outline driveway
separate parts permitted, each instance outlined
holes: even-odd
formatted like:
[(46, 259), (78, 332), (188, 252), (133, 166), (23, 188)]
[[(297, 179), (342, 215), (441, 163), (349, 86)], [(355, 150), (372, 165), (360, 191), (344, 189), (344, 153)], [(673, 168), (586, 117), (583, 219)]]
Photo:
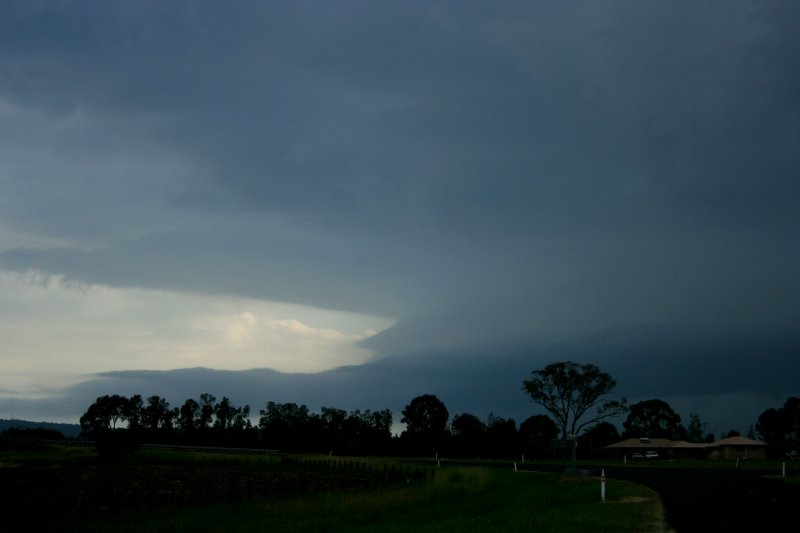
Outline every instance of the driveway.
[(796, 530), (800, 513), (800, 486), (789, 484), (779, 479), (768, 479), (763, 476), (777, 472), (659, 468), (622, 468), (618, 466), (606, 466), (605, 472), (608, 479), (628, 480), (651, 487), (661, 495), (669, 523), (678, 533), (693, 532), (734, 532), (738, 531), (763, 532)]

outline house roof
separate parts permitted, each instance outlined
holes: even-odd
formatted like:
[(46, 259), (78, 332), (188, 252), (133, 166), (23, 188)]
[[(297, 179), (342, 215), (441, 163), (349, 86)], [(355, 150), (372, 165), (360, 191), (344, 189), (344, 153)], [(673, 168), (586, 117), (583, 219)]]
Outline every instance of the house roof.
[(699, 449), (712, 447), (714, 443), (692, 443), (684, 441), (677, 441), (673, 446), (673, 448), (690, 449)]
[(679, 448), (683, 449), (700, 448), (714, 448), (722, 446), (768, 446), (764, 442), (742, 437), (730, 437), (710, 443), (691, 443), (684, 441), (675, 441), (668, 439), (655, 438), (644, 440), (637, 438), (627, 439), (607, 446), (604, 448), (617, 449), (642, 449), (665, 448)]
[(647, 449), (671, 447), (677, 442), (668, 439), (658, 438), (647, 439), (646, 442), (638, 438), (633, 438), (631, 439), (624, 440), (617, 443), (606, 446), (606, 448), (636, 448)]
[(716, 441), (711, 445), (716, 446), (766, 446), (768, 445), (764, 442), (743, 437), (738, 436), (736, 437), (730, 437)]

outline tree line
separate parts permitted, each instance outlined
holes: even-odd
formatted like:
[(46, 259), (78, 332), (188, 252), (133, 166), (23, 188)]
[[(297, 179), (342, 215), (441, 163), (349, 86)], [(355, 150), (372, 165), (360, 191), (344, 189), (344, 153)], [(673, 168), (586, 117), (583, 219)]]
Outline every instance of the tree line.
[[(532, 415), (517, 426), (516, 420), (489, 415), (485, 421), (470, 413), (458, 414), (451, 419), (444, 403), (432, 394), (416, 396), (403, 408), (401, 421), (406, 427), (399, 436), (392, 436), (393, 415), (390, 409), (347, 411), (333, 407), (324, 407), (314, 413), (304, 404), (267, 402), (256, 423), (251, 420), (250, 405), (236, 406), (226, 396), (219, 400), (208, 392), (187, 400), (179, 407), (172, 407), (165, 398), (155, 397), (108, 395), (97, 398), (80, 419), (83, 438), (107, 440), (109, 435), (123, 433), (128, 439), (142, 442), (266, 448), (291, 452), (334, 453), (338, 455), (398, 454), (424, 456), (443, 454), (451, 457), (546, 458), (553, 455), (553, 440), (576, 439), (583, 456), (596, 455), (602, 447), (625, 438), (646, 437), (709, 443), (715, 439), (695, 412), (690, 414), (688, 426), (684, 427), (680, 416), (664, 400), (652, 399), (629, 405), (626, 399), (608, 399), (617, 382), (594, 365), (567, 361), (552, 364), (532, 372), (531, 379), (523, 381), (523, 391), (551, 415)], [(782, 408), (765, 410), (747, 436), (754, 438), (757, 433), (780, 455), (797, 449), (800, 432), (800, 398), (790, 398)], [(622, 433), (605, 419), (625, 415)], [(723, 436), (739, 435), (732, 430)]]
[(197, 399), (189, 398), (179, 407), (172, 407), (166, 399), (154, 394), (145, 400), (140, 396), (105, 395), (97, 398), (80, 418), (82, 436), (88, 439), (105, 440), (113, 433), (124, 433), (129, 439), (156, 444), (183, 444), (238, 447), (259, 447), (298, 452), (335, 450), (339, 453), (362, 453), (369, 451), (376, 453), (391, 440), (392, 412), (387, 409), (376, 411), (347, 411), (324, 406), (319, 413), (312, 412), (305, 404), (268, 402), (259, 414), (258, 424), (252, 424), (250, 405), (236, 406), (226, 396), (219, 400), (211, 393), (203, 393)]
[(196, 399), (189, 398), (179, 407), (172, 407), (166, 399), (156, 395), (145, 399), (140, 396), (105, 395), (97, 398), (80, 418), (82, 437), (116, 449), (133, 443), (180, 444), (265, 448), (289, 452), (310, 452), (341, 455), (447, 455), (453, 457), (514, 457), (524, 453), (531, 457), (547, 457), (549, 444), (558, 431), (552, 420), (544, 415), (534, 415), (518, 426), (514, 420), (490, 415), (485, 422), (471, 413), (457, 414), (451, 421), (445, 404), (435, 396), (428, 394), (416, 397), (403, 409), (401, 422), (406, 426), (400, 435), (392, 436), (393, 413), (389, 409), (347, 411), (333, 407), (323, 407), (316, 413), (303, 404), (267, 402), (256, 423), (250, 418), (250, 405), (236, 406), (225, 396), (219, 402), (213, 394), (203, 393)]

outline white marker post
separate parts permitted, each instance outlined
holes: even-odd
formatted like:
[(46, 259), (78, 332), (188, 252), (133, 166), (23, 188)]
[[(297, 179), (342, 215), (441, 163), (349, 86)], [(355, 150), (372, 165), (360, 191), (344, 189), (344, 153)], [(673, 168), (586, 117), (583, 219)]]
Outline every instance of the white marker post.
[(514, 472), (515, 472), (519, 471), (517, 469), (517, 464), (515, 461), (513, 464), (514, 468)]
[(606, 498), (605, 493), (606, 477), (604, 471), (604, 469), (601, 469), (601, 501), (603, 501), (604, 502)]
[(786, 462), (783, 462), (782, 465), (782, 477), (786, 478)]

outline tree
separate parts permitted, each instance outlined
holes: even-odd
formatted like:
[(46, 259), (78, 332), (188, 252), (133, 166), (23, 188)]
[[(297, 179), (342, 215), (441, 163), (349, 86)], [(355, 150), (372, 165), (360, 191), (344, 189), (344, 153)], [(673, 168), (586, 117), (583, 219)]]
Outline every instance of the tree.
[(705, 433), (705, 425), (700, 418), (698, 414), (694, 413), (690, 413), (689, 422), (686, 433), (686, 437), (689, 442), (699, 443), (704, 441)]
[(285, 403), (281, 404), (270, 401), (264, 410), (260, 410), (260, 418), (259, 425), (267, 445), (273, 448), (292, 451), (304, 451), (317, 445), (309, 436), (312, 425), (320, 419), (310, 413), (309, 408), (305, 405), (298, 405), (294, 403)]
[(215, 409), (215, 405), (216, 397), (209, 393), (204, 393), (200, 395), (199, 402), (200, 412), (198, 425), (200, 429), (206, 429), (211, 426)]
[(559, 429), (550, 416), (539, 414), (528, 418), (520, 424), (519, 433), (522, 444), (522, 451), (526, 456), (543, 458), (549, 455), (551, 448), (551, 443), (559, 434)]
[[(323, 432), (336, 436), (335, 429), (339, 426), (343, 453), (356, 454), (377, 453), (379, 449), (385, 448), (391, 441), (391, 429), (392, 415), (390, 410), (374, 411), (368, 410), (364, 411), (356, 410), (348, 414), (343, 411), (327, 407), (327, 412), (323, 412), (320, 418), (325, 421)], [(341, 418), (343, 412), (345, 417)]]
[(680, 416), (665, 401), (658, 399), (651, 399), (632, 404), (628, 415), (623, 424), (625, 430), (623, 434), (625, 438), (645, 437), (652, 438), (660, 438), (678, 440), (683, 438), (686, 432), (682, 425)]
[(771, 408), (763, 412), (759, 417), (755, 429), (762, 439), (769, 444), (774, 451), (780, 455), (800, 449), (800, 397), (789, 397), (782, 408), (777, 409)]
[(363, 418), (368, 421), (371, 428), (381, 440), (391, 439), (391, 429), (393, 421), (393, 415), (391, 409), (384, 409), (382, 410), (374, 411), (368, 410), (363, 413)]
[(178, 417), (178, 426), (185, 434), (189, 434), (195, 431), (199, 427), (200, 405), (196, 400), (190, 398), (186, 400), (179, 410)]
[(96, 435), (97, 433), (116, 428), (117, 423), (126, 418), (126, 414), (129, 410), (129, 398), (118, 395), (105, 395), (97, 398), (95, 402), (91, 404), (79, 421), (84, 434), (91, 435)]
[(581, 448), (588, 450), (590, 456), (594, 456), (598, 454), (600, 449), (608, 445), (618, 442), (620, 439), (620, 434), (615, 426), (606, 421), (602, 421), (589, 428), (579, 437), (579, 441)]
[(453, 450), (456, 455), (470, 457), (477, 457), (485, 454), (485, 448), (487, 428), (485, 424), (476, 416), (469, 413), (463, 413), (453, 417), (451, 424), (452, 444)]
[(172, 412), (166, 399), (153, 395), (148, 398), (143, 417), (144, 425), (151, 430), (156, 430), (159, 428), (172, 428)]
[[(348, 417), (347, 411), (331, 407), (321, 407), (320, 420), (322, 425), (323, 441), (322, 445), (333, 450), (342, 450), (346, 439), (345, 433), (348, 432), (352, 433), (357, 431), (355, 420), (350, 420), (347, 429), (345, 422)], [(346, 437), (353, 437), (353, 435), (349, 435)]]
[(143, 401), (141, 395), (135, 393), (128, 401), (123, 410), (124, 418), (127, 420), (128, 428), (135, 431), (141, 429), (144, 409)]
[(444, 404), (434, 395), (426, 394), (415, 398), (403, 409), (401, 422), (407, 424), (403, 435), (411, 444), (415, 451), (421, 451), (425, 448), (437, 449), (446, 435), (449, 414)]
[(469, 413), (465, 413), (454, 416), (451, 425), (451, 432), (454, 437), (462, 436), (474, 438), (486, 432), (486, 425), (477, 417)]
[(214, 410), (215, 420), (213, 426), (218, 432), (225, 432), (230, 428), (237, 413), (238, 409), (231, 404), (229, 399), (223, 396), (222, 400), (214, 406)]
[(550, 417), (543, 415), (533, 415), (521, 423), (519, 431), (525, 441), (528, 443), (543, 447), (549, 447), (552, 440), (556, 438), (559, 433), (559, 429)]
[(238, 431), (240, 432), (252, 429), (252, 424), (250, 420), (250, 406), (246, 403), (244, 406), (237, 408), (233, 416), (230, 426), (234, 431)]
[(357, 410), (353, 412), (348, 416), (348, 420), (358, 419), (361, 423), (361, 430), (359, 434), (358, 444), (353, 449), (361, 449), (370, 453), (376, 453), (390, 445), (392, 438), (391, 429), (393, 421), (392, 411), (388, 409), (372, 411), (368, 409), (362, 413)]
[[(529, 394), (532, 400), (542, 406), (553, 415), (561, 434), (561, 438), (566, 438), (568, 434), (576, 435), (585, 425), (613, 416), (618, 416), (627, 411), (627, 401), (606, 400), (605, 396), (615, 388), (616, 382), (610, 375), (600, 370), (597, 366), (590, 364), (581, 365), (570, 361), (549, 364), (544, 369), (532, 371), (532, 379), (523, 381), (523, 390)], [(579, 423), (595, 405), (597, 409), (588, 420)]]
[(80, 423), (83, 435), (97, 440), (97, 448), (101, 459), (105, 461), (114, 462), (121, 460), (123, 456), (133, 452), (137, 446), (135, 432), (116, 428), (120, 421), (127, 420), (131, 429), (138, 429), (139, 419), (141, 412), (141, 396), (135, 395), (132, 402), (126, 396), (114, 395), (105, 395), (97, 398), (80, 418)]
[(497, 417), (492, 413), (490, 413), (487, 422), (487, 439), (491, 457), (511, 457), (516, 456), (519, 452), (519, 443), (517, 427), (514, 419), (505, 419), (501, 417)]

